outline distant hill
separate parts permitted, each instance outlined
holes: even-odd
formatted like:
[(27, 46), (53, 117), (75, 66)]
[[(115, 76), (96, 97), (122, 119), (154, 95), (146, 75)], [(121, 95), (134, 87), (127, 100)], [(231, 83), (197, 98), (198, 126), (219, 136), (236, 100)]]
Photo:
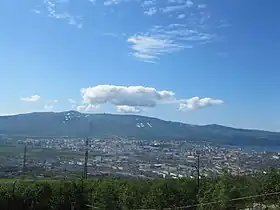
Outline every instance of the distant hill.
[(47, 112), (34, 113), (0, 117), (0, 134), (15, 135), (40, 136), (65, 136), (80, 137), (91, 136), (102, 137), (114, 135), (123, 136), (132, 136), (138, 139), (148, 139), (165, 140), (169, 139), (180, 140), (206, 141), (225, 144), (236, 145), (262, 145), (267, 146), (280, 145), (280, 133), (256, 130), (238, 129), (217, 125), (209, 125), (201, 126), (161, 120), (156, 118), (134, 115), (95, 114), (85, 114), (73, 111), (59, 113)]

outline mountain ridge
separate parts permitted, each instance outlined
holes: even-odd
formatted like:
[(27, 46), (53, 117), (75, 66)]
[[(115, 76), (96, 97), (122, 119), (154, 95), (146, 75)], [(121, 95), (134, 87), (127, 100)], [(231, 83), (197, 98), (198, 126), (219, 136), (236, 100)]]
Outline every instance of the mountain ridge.
[(0, 116), (0, 133), (9, 135), (48, 136), (67, 136), (80, 137), (91, 136), (102, 137), (115, 135), (135, 137), (137, 139), (147, 139), (166, 140), (170, 139), (179, 140), (206, 141), (216, 143), (235, 145), (245, 144), (268, 145), (280, 145), (280, 132), (275, 132), (251, 129), (235, 128), (216, 124), (200, 125), (195, 125), (158, 119), (158, 118), (139, 115), (111, 114), (107, 113), (89, 114), (70, 110), (63, 112), (37, 112), (13, 115), (5, 116)]
[(23, 115), (35, 114), (39, 114), (64, 113), (75, 113), (87, 115), (102, 115), (121, 116), (122, 116), (141, 117), (155, 119), (167, 122), (178, 123), (179, 123), (192, 126), (209, 127), (218, 127), (231, 129), (240, 130), (241, 130), (260, 131), (274, 133), (279, 133), (280, 135), (280, 131), (274, 131), (262, 129), (250, 128), (239, 128), (231, 126), (224, 125), (218, 124), (212, 123), (214, 124), (206, 124), (202, 125), (186, 123), (183, 122), (166, 120), (155, 117), (141, 115), (131, 114), (126, 114), (100, 113), (84, 113), (73, 110), (68, 110), (70, 111), (54, 112), (36, 112), (24, 113), (5, 115), (0, 115), (0, 117), (5, 117)]

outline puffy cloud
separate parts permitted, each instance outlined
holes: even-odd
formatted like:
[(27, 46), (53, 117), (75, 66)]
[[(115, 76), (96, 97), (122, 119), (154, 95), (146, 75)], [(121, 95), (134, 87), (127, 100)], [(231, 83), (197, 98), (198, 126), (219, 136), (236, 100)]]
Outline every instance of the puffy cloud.
[(140, 113), (141, 111), (142, 110), (137, 107), (123, 105), (121, 106), (117, 106), (117, 112), (126, 113)]
[(84, 88), (81, 91), (82, 96), (83, 100), (83, 104), (88, 105), (97, 105), (109, 103), (117, 106), (121, 106), (126, 105), (124, 106), (141, 107), (152, 107), (156, 106), (157, 102), (172, 99), (175, 94), (171, 91), (164, 90), (160, 91), (154, 88), (149, 87), (137, 86), (126, 86), (104, 85), (99, 85), (94, 87)]
[(39, 100), (40, 100), (41, 97), (38, 95), (33, 95), (33, 96), (21, 98), (22, 101), (29, 102), (35, 102)]
[(194, 97), (186, 100), (181, 100), (179, 110), (183, 110), (181, 111), (188, 110), (195, 110), (206, 107), (212, 105), (218, 105), (224, 103), (223, 101), (219, 99), (205, 98)]
[(82, 100), (82, 104), (74, 107), (79, 111), (92, 111), (98, 109), (101, 105), (106, 104), (116, 105), (116, 111), (124, 113), (141, 113), (143, 107), (151, 108), (155, 107), (159, 104), (165, 105), (170, 104), (178, 104), (181, 111), (188, 110), (196, 110), (212, 105), (216, 105), (224, 103), (219, 99), (194, 97), (187, 99), (179, 99), (175, 97), (175, 93), (171, 91), (165, 90), (157, 90), (156, 88), (140, 86), (127, 86), (105, 85), (98, 85), (93, 87), (83, 88), (81, 90)]

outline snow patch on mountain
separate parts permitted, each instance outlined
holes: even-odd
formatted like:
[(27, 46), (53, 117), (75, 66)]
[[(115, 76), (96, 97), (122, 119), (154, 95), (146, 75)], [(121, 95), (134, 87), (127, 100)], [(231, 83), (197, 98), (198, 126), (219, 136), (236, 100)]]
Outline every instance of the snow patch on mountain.
[(64, 120), (61, 122), (64, 124), (70, 121), (75, 119), (79, 119), (81, 116), (82, 115), (78, 112), (70, 112), (72, 111), (65, 113), (64, 116)]
[(137, 122), (136, 125), (136, 127), (140, 128), (144, 128), (145, 126), (151, 128), (152, 128), (152, 125), (148, 122)]
[(144, 128), (145, 126), (141, 121), (140, 123), (136, 123), (136, 127), (140, 128)]

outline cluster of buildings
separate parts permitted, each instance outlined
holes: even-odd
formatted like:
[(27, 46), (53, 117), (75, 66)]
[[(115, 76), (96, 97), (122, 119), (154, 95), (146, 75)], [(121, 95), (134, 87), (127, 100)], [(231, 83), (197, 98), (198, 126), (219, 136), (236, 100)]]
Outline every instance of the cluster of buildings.
[(1, 156), (0, 150), (1, 167), (6, 170), (0, 172), (0, 176), (17, 175), (22, 169), (23, 149), (26, 145), (27, 158), (26, 163), (28, 169), (37, 176), (80, 176), (85, 166), (85, 151), (88, 150), (87, 171), (89, 176), (113, 176), (130, 178), (146, 178), (150, 179), (159, 178), (170, 178), (197, 177), (199, 171), (200, 176), (211, 177), (216, 176), (226, 170), (234, 174), (245, 174), (254, 173), (260, 171), (265, 171), (268, 166), (279, 167), (279, 161), (280, 153), (265, 151), (255, 151), (251, 149), (210, 144), (205, 142), (177, 141), (162, 141), (136, 140), (132, 138), (125, 138), (114, 136), (109, 138), (99, 139), (94, 138), (88, 139), (88, 147), (86, 147), (86, 139), (75, 138), (27, 138), (16, 140), (12, 138), (0, 142), (0, 148), (11, 144), (16, 149), (21, 149), (22, 153), (18, 153), (13, 156)]

